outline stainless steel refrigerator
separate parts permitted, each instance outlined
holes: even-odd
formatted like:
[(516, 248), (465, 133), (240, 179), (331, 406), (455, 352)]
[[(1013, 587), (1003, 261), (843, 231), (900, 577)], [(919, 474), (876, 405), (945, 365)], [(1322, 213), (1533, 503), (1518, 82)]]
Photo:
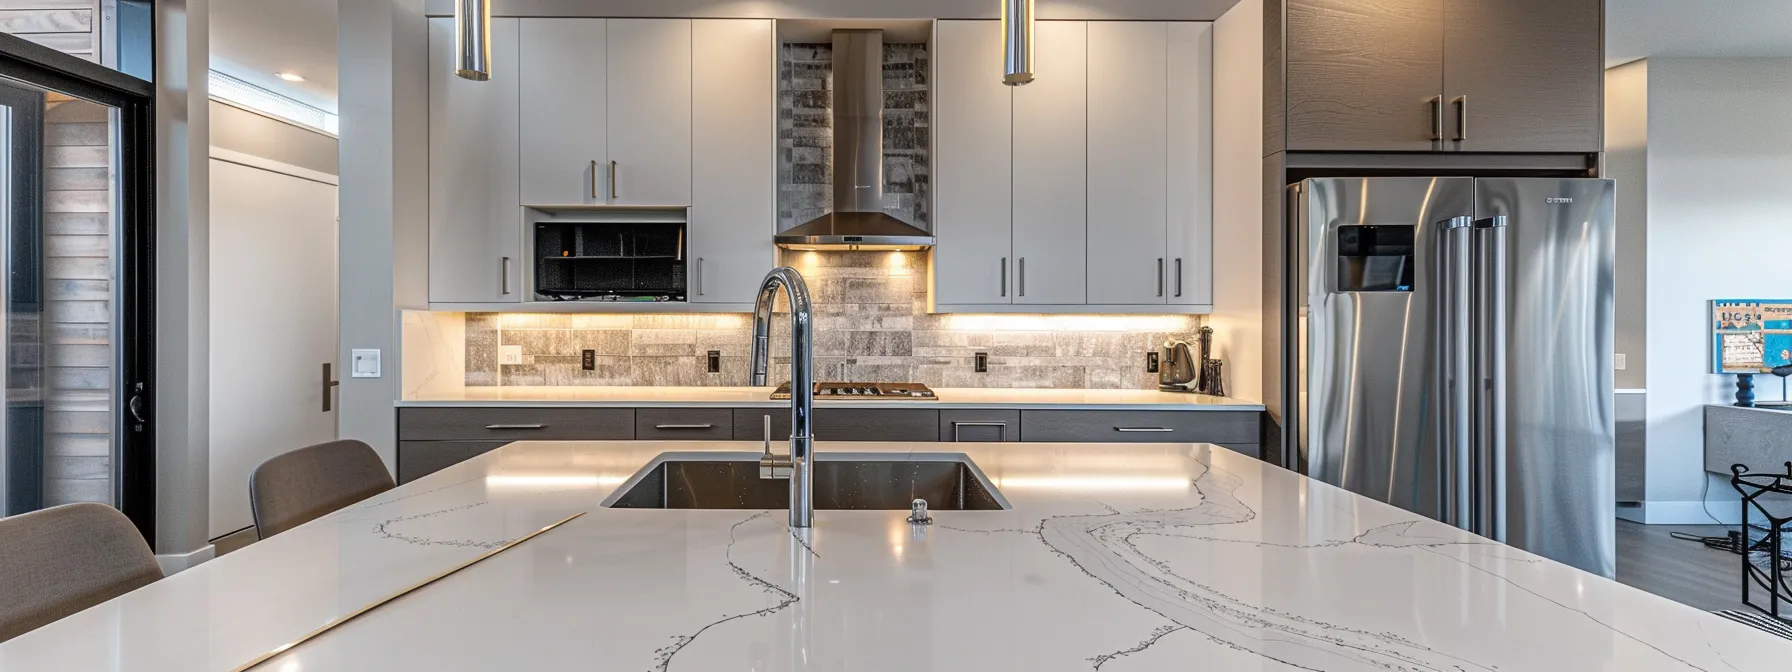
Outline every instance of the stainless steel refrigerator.
[(1310, 476), (1609, 578), (1615, 574), (1614, 440), (1612, 350), (1615, 185), (1610, 179), (1387, 177), (1310, 179), (1289, 187), (1293, 276), (1289, 319), (1296, 324), (1294, 412), (1284, 416)]

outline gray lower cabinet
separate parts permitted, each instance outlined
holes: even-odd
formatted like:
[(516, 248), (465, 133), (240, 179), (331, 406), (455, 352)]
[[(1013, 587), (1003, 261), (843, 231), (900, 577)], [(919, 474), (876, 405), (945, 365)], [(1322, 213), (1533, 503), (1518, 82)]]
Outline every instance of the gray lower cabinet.
[(511, 443), (510, 441), (400, 441), (398, 448), (398, 484), (406, 483)]
[(636, 438), (636, 410), (625, 408), (404, 408), (399, 412), (399, 440), (404, 441), (431, 440), (631, 440)]
[[(829, 441), (890, 441), (933, 442), (939, 440), (940, 411), (933, 409), (860, 409), (816, 408), (812, 418), (814, 439)], [(755, 408), (734, 410), (735, 428), (733, 437), (737, 440), (762, 440), (764, 436), (764, 417), (771, 416), (773, 441), (790, 437), (790, 411), (786, 408)]]
[(940, 412), (938, 442), (1010, 442), (1020, 440), (1021, 412), (1017, 410), (944, 410)]
[(1021, 410), (1021, 442), (1171, 443), (1206, 442), (1222, 444), (1254, 444), (1258, 442), (1259, 413), (1218, 411), (1135, 411)]

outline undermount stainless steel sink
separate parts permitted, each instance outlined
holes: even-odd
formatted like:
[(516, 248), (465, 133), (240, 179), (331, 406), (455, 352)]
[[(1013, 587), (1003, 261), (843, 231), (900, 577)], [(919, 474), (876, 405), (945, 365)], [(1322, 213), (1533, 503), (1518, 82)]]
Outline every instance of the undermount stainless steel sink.
[[(820, 460), (814, 461), (814, 508), (820, 510), (908, 510), (913, 499), (925, 499), (933, 511), (1008, 509), (1007, 503), (968, 460)], [(789, 479), (761, 479), (759, 463), (751, 459), (670, 459), (647, 466), (604, 505), (615, 508), (702, 509), (783, 509), (789, 505)]]

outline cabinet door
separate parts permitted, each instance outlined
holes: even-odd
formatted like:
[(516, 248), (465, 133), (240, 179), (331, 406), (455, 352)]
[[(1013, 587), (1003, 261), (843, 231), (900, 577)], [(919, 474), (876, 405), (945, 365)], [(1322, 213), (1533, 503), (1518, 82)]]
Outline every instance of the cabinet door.
[(1168, 139), (1169, 176), (1168, 209), (1169, 267), (1169, 303), (1177, 305), (1212, 305), (1212, 129), (1212, 23), (1170, 23), (1168, 78), (1169, 112)]
[(1051, 75), (1013, 89), (1013, 206), (1014, 304), (1086, 304), (1087, 258), (1081, 243), (1087, 236), (1088, 22), (1045, 21), (1035, 25), (1037, 40), (1052, 47), (1037, 52), (1037, 71)]
[(690, 19), (609, 19), (607, 28), (608, 83), (607, 94), (610, 203), (614, 204), (682, 206), (690, 204), (692, 177), (692, 25)]
[(453, 62), (455, 37), (452, 18), (430, 18), (429, 23), (429, 199), (429, 253), (430, 301), (435, 302), (515, 302), (521, 299), (522, 212), (519, 197), (519, 151), (518, 20), (501, 18), (491, 20), (491, 79), (481, 83), (458, 78), (447, 64)]
[(695, 56), (693, 63), (693, 165), (689, 252), (693, 265), (689, 300), (695, 303), (753, 303), (759, 282), (773, 266), (777, 255), (772, 242), (776, 227), (775, 118), (775, 40), (770, 20), (693, 20), (692, 31)]
[[(1425, 151), (1441, 148), (1434, 139), (1434, 101), (1443, 94), (1444, 0), (1286, 0), (1286, 126), (1288, 150)], [(1477, 0), (1482, 4), (1501, 4)]]
[(1446, 116), (1448, 147), (1463, 151), (1542, 152), (1599, 152), (1603, 145), (1602, 114), (1603, 62), (1601, 0), (1445, 0), (1444, 94), (1450, 105)]
[(607, 199), (605, 177), (607, 169), (606, 86), (607, 67), (606, 20), (555, 18), (551, 19), (520, 19), (520, 91), (522, 203), (530, 205), (554, 205), (604, 203)]
[(1167, 105), (1168, 25), (1161, 22), (1109, 22), (1088, 23), (1088, 204), (1087, 208), (1088, 304), (1165, 304), (1167, 291)]
[(938, 21), (934, 49), (935, 80), (932, 121), (935, 132), (933, 176), (934, 204), (933, 296), (935, 304), (1003, 304), (1012, 303), (1012, 90), (1001, 82), (1001, 29), (997, 21)]

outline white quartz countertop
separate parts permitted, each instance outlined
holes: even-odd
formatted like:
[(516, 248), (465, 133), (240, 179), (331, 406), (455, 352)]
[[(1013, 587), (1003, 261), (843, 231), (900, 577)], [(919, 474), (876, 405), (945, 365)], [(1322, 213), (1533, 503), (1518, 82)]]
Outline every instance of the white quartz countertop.
[(476, 670), (1301, 670), (1726, 672), (1786, 669), (1792, 642), (1503, 546), (1212, 446), (1167, 444), (816, 444), (821, 460), (873, 455), (886, 460), (928, 460), (959, 453), (973, 461), (1012, 505), (1001, 511), (935, 511), (933, 526), (911, 527), (902, 511), (820, 511), (807, 532), (790, 529), (784, 511), (607, 509), (600, 503), (644, 466), (669, 455), (710, 459), (754, 456), (754, 443), (535, 442), (512, 444), (0, 645), (0, 670), (231, 670), (332, 620), (574, 513), (585, 515), (285, 651), (256, 669), (269, 671)]
[[(771, 401), (772, 387), (584, 387), (579, 386), (491, 387), (462, 388), (410, 395), (396, 403), (401, 407), (492, 406), (496, 405), (586, 407), (789, 407), (789, 401)], [(816, 400), (817, 407), (882, 408), (1129, 410), (1190, 410), (1263, 411), (1263, 404), (1207, 395), (1150, 390), (937, 388), (937, 400), (890, 399)]]

